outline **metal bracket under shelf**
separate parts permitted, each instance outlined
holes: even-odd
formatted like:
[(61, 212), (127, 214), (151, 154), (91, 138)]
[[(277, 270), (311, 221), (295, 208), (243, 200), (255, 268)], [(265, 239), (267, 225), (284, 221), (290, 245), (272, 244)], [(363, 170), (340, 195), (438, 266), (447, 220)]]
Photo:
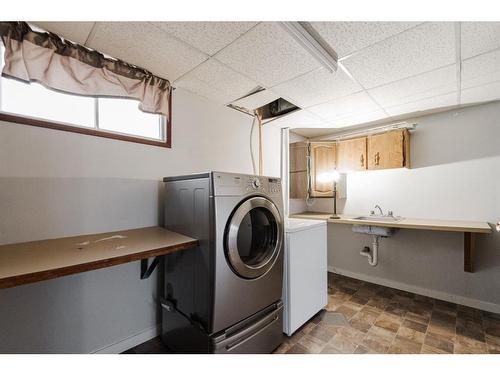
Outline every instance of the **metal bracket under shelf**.
[(152, 264), (149, 264), (148, 259), (141, 259), (141, 274), (140, 278), (143, 279), (147, 279), (152, 273), (155, 269), (159, 262), (160, 258), (160, 256), (156, 256), (158, 257), (155, 257), (151, 263)]

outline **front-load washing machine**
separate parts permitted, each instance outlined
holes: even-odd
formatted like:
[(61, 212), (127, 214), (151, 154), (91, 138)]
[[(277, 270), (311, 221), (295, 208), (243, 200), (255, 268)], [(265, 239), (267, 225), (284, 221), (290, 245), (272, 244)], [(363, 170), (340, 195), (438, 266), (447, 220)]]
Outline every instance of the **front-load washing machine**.
[(199, 247), (167, 255), (164, 262), (162, 297), (162, 340), (172, 350), (178, 352), (255, 353), (269, 353), (282, 342), (282, 301), (284, 223), (281, 184), (280, 178), (217, 172), (165, 178), (165, 228), (199, 239)]

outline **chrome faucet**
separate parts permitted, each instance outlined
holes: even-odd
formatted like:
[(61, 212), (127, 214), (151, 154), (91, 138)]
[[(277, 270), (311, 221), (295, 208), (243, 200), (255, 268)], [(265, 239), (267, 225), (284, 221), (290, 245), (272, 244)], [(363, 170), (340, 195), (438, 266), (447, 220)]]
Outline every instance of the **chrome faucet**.
[(383, 214), (384, 216), (383, 211), (379, 205), (377, 203), (374, 208), (379, 210), (380, 211), (380, 215), (383, 216)]

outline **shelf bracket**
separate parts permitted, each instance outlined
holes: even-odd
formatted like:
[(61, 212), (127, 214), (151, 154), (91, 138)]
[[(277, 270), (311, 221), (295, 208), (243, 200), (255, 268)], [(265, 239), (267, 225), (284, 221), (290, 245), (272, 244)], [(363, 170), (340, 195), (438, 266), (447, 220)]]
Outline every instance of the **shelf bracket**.
[(152, 273), (158, 264), (160, 257), (161, 256), (156, 256), (158, 257), (155, 257), (151, 263), (152, 264), (148, 264), (148, 259), (141, 259), (141, 274), (140, 278), (143, 279), (147, 279)]
[(475, 244), (475, 233), (465, 232), (464, 235), (464, 271), (466, 272), (473, 273), (474, 271)]

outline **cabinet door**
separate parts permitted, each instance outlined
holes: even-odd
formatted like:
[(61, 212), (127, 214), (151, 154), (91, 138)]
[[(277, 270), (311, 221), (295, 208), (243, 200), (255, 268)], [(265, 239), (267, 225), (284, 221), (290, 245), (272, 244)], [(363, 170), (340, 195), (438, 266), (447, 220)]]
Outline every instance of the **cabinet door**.
[(301, 171), (299, 172), (290, 172), (290, 199), (304, 199), (307, 194), (307, 171)]
[(307, 142), (297, 142), (289, 144), (289, 149), (290, 172), (307, 171), (307, 146), (308, 148)]
[(336, 166), (335, 147), (335, 143), (331, 142), (311, 142), (311, 161), (312, 189), (311, 196), (316, 197), (333, 197), (333, 181), (328, 179), (329, 175)]
[(409, 132), (406, 130), (396, 130), (385, 133), (372, 135), (368, 137), (368, 169), (374, 170), (396, 168), (409, 167)]
[(342, 172), (366, 170), (367, 166), (367, 144), (366, 137), (358, 138), (340, 141), (337, 145), (337, 166), (338, 170)]

